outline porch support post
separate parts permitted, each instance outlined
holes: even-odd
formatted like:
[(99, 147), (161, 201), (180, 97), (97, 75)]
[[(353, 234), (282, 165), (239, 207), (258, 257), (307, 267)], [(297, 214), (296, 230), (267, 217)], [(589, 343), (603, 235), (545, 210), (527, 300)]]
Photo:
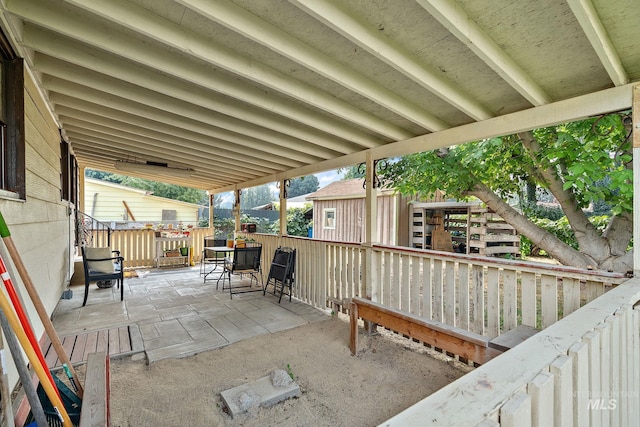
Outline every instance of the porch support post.
[(379, 289), (378, 283), (376, 254), (373, 249), (373, 245), (377, 240), (377, 188), (375, 188), (375, 169), (374, 160), (371, 153), (367, 151), (365, 183), (366, 188), (365, 205), (365, 222), (366, 226), (365, 235), (365, 241), (363, 245), (365, 249), (365, 293), (364, 297), (376, 302), (378, 301), (377, 289)]
[[(633, 148), (633, 194), (634, 192), (633, 201), (633, 234), (634, 242), (640, 242), (640, 217), (638, 213), (640, 212), (640, 84), (633, 87), (632, 103), (633, 135), (632, 134)], [(634, 256), (633, 260), (634, 266), (634, 277), (640, 277), (640, 246), (634, 249)]]
[(287, 227), (287, 207), (286, 202), (288, 179), (283, 179), (279, 181), (279, 189), (280, 187), (279, 196), (279, 220), (280, 228), (279, 237), (286, 236), (288, 234)]
[(234, 192), (235, 201), (234, 205), (234, 209), (233, 213), (235, 218), (235, 230), (234, 237), (236, 237), (237, 233), (241, 231), (241, 215), (240, 200), (241, 190), (237, 188)]
[(210, 230), (209, 234), (215, 236), (214, 217), (215, 219), (214, 204), (214, 199), (215, 195), (214, 194), (210, 194), (208, 195), (209, 201), (208, 219), (209, 229)]
[(85, 207), (85, 176), (86, 166), (79, 166), (78, 179), (79, 196), (78, 204), (80, 211), (84, 213), (86, 212)]

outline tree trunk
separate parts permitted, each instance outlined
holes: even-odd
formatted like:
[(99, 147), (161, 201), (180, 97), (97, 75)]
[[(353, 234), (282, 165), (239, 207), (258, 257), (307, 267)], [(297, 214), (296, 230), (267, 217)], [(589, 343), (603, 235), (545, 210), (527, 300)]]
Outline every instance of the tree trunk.
[(520, 233), (528, 237), (533, 243), (546, 251), (551, 256), (563, 264), (583, 268), (595, 268), (597, 265), (593, 259), (577, 251), (550, 233), (534, 224), (521, 214), (514, 209), (484, 184), (477, 183), (472, 190), (471, 194), (477, 197), (485, 203), (491, 209), (502, 217), (506, 222), (512, 226)]
[[(630, 215), (613, 216), (605, 232), (601, 234), (589, 220), (578, 204), (572, 192), (563, 188), (563, 184), (555, 170), (548, 168), (539, 168), (536, 172), (547, 184), (550, 191), (556, 198), (566, 216), (577, 240), (580, 252), (592, 260), (592, 265), (602, 269), (621, 272), (625, 272), (633, 269), (632, 258), (627, 257), (627, 248), (631, 237), (632, 221)], [(533, 159), (537, 158), (539, 147), (538, 143), (531, 132), (523, 132), (518, 135)]]

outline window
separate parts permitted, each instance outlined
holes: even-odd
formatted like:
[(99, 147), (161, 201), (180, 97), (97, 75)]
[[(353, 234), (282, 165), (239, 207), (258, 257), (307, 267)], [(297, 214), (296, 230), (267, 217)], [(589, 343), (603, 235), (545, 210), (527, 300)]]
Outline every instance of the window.
[(9, 196), (6, 192), (21, 199), (26, 199), (25, 176), (24, 95), (24, 81), (23, 60), (16, 55), (3, 32), (0, 29), (0, 149), (0, 189), (5, 192), (4, 196)]
[(65, 140), (61, 140), (60, 144), (61, 164), (61, 172), (60, 176), (61, 184), (61, 199), (69, 202), (77, 206), (78, 197), (77, 193), (78, 189), (77, 180), (77, 161), (75, 157), (71, 152), (69, 145)]
[(323, 228), (326, 229), (335, 229), (336, 227), (336, 208), (324, 208), (323, 211)]

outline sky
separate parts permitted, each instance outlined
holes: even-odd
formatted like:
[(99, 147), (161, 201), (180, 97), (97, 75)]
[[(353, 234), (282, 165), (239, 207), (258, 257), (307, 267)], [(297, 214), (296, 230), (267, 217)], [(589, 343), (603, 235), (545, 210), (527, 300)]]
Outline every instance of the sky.
[(342, 179), (342, 174), (339, 174), (337, 170), (333, 170), (315, 174), (314, 174), (318, 179), (319, 183), (319, 187), (322, 188), (331, 183), (338, 180)]
[[(338, 172), (337, 170), (331, 170), (320, 173), (314, 174), (317, 178), (319, 182), (319, 188), (322, 188), (326, 186), (331, 183), (341, 179), (343, 174)], [(222, 194), (223, 203), (223, 207), (230, 208), (233, 203), (233, 194), (230, 192)], [(274, 182), (271, 186), (271, 189), (276, 196), (278, 194), (278, 190)]]

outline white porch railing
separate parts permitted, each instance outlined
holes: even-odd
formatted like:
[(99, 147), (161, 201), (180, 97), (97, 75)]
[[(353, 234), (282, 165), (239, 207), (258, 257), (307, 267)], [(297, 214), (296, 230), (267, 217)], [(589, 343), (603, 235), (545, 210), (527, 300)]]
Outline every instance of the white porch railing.
[(640, 426), (640, 311), (636, 306), (640, 301), (640, 279), (631, 279), (530, 338), (526, 341), (462, 377), (382, 424), (386, 426), (510, 426)]
[[(155, 231), (148, 229), (117, 229), (113, 231), (111, 238), (111, 248), (114, 250), (120, 250), (125, 259), (124, 264), (124, 268), (131, 268), (150, 267), (154, 266), (155, 248)], [(193, 239), (193, 249), (194, 259), (197, 263), (203, 251), (204, 237), (211, 234), (211, 230), (206, 228), (193, 228), (188, 231)], [(169, 244), (168, 249), (176, 249)], [(175, 242), (174, 245), (179, 245), (179, 242)]]
[(376, 279), (369, 281), (374, 284), (367, 295), (365, 275), (366, 249), (360, 244), (331, 242), (292, 237), (282, 237), (257, 234), (251, 236), (263, 244), (263, 264), (267, 270), (270, 263), (269, 255), (280, 245), (298, 249), (294, 295), (301, 300), (323, 308), (335, 302), (346, 307), (345, 301), (354, 296), (369, 297), (374, 301), (389, 307), (471, 331), (491, 338), (522, 324), (543, 329), (601, 295), (608, 289), (627, 280), (624, 275), (599, 271), (592, 271), (541, 263), (536, 263), (388, 246), (375, 245), (371, 248)]
[[(552, 265), (380, 245), (367, 249), (363, 245), (255, 233), (248, 236), (263, 244), (263, 270), (266, 279), (273, 254), (278, 245), (297, 248), (296, 285), (293, 291), (297, 298), (316, 307), (325, 308), (335, 303), (346, 307), (345, 301), (354, 296), (369, 297), (374, 301), (389, 307), (472, 331), (492, 338), (521, 324), (543, 329), (603, 294), (605, 290), (626, 280), (623, 275), (597, 271), (591, 271)], [(154, 266), (154, 231), (145, 229), (115, 230), (112, 236), (112, 248), (122, 251), (127, 268)], [(189, 231), (193, 239), (194, 258), (197, 263), (203, 248), (204, 237), (210, 234), (210, 229), (194, 228)], [(370, 290), (366, 288), (366, 250), (371, 250), (373, 265)]]
[(471, 331), (492, 338), (521, 324), (543, 329), (601, 295), (609, 288), (627, 280), (624, 275), (599, 271), (593, 271), (547, 264), (467, 255), (384, 246), (374, 246), (375, 264), (377, 268), (377, 285), (371, 292), (371, 299), (386, 306)]

